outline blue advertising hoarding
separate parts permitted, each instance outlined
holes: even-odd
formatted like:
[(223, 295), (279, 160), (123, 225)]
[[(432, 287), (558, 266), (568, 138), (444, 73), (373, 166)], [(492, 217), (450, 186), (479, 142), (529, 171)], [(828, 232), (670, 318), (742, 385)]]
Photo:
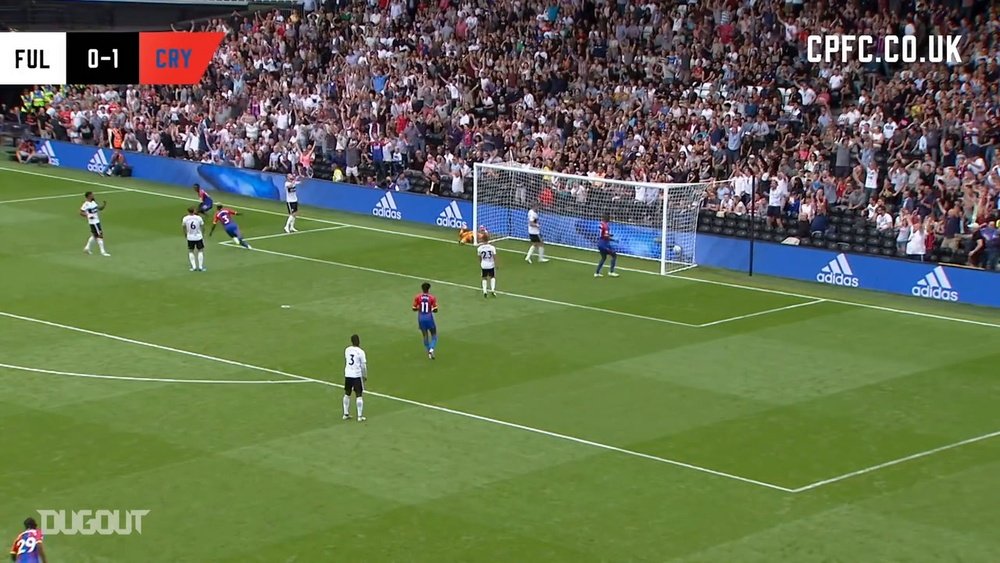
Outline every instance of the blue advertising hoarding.
[[(979, 270), (906, 260), (863, 255), (774, 243), (757, 242), (754, 249), (754, 271), (761, 274), (843, 287), (873, 290), (939, 301), (1000, 307), (1000, 275)], [(747, 270), (749, 266), (749, 240), (699, 234), (696, 258), (699, 265), (736, 270)]]
[[(753, 265), (760, 274), (838, 286), (873, 290), (942, 301), (1000, 307), (1000, 274), (933, 264), (770, 243), (757, 242)], [(472, 226), (472, 207), (469, 202), (402, 192), (395, 192), (318, 180), (307, 180), (300, 186), (299, 199), (305, 205), (380, 217), (388, 221), (407, 221), (453, 229)], [(126, 153), (135, 178), (185, 186), (200, 183), (205, 189), (263, 199), (278, 200), (283, 198), (283, 176), (276, 174), (137, 154)], [(749, 246), (748, 240), (698, 234), (696, 262), (704, 266), (734, 270), (748, 270)], [(51, 165), (100, 172), (106, 168), (111, 156), (111, 150), (54, 141), (39, 141), (39, 151), (50, 156)], [(596, 246), (598, 220), (546, 214), (543, 223), (543, 236), (549, 243), (591, 248)], [(616, 225), (615, 230), (617, 249), (624, 254), (653, 258), (660, 257), (660, 230), (643, 227)], [(498, 230), (519, 238), (527, 238), (525, 211), (485, 205), (480, 210)], [(668, 246), (673, 247), (675, 237), (668, 235)]]

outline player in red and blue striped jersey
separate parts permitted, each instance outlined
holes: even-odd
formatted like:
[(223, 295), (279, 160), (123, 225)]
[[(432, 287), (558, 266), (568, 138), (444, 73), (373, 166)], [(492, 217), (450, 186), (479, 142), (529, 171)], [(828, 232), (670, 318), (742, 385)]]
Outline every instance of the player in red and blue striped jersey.
[(413, 299), (412, 310), (417, 312), (418, 327), (422, 333), (423, 341), (429, 359), (435, 359), (435, 349), (437, 341), (437, 331), (434, 314), (438, 312), (437, 300), (430, 292), (431, 284), (424, 282), (421, 287), (422, 292)]
[(196, 183), (193, 186), (194, 191), (197, 193), (200, 203), (197, 209), (199, 214), (204, 214), (210, 211), (214, 204), (213, 200), (205, 190), (200, 187), (200, 184)]
[(242, 237), (240, 230), (233, 217), (239, 213), (237, 211), (226, 208), (220, 203), (217, 207), (217, 212), (213, 220), (213, 224), (208, 235), (211, 237), (217, 225), (221, 223), (227, 235), (231, 237), (236, 242), (247, 249), (253, 249)]
[(612, 244), (613, 238), (610, 227), (610, 214), (606, 212), (602, 215), (602, 219), (600, 223), (600, 230), (597, 248), (600, 254), (600, 258), (594, 276), (597, 277), (602, 277), (602, 269), (609, 255), (611, 259), (609, 277), (619, 277), (615, 271), (617, 258), (617, 253), (614, 249)]
[(42, 532), (38, 529), (38, 525), (34, 519), (29, 517), (24, 522), (25, 530), (16, 537), (13, 543), (10, 553), (12, 562), (17, 563), (48, 563), (42, 543)]

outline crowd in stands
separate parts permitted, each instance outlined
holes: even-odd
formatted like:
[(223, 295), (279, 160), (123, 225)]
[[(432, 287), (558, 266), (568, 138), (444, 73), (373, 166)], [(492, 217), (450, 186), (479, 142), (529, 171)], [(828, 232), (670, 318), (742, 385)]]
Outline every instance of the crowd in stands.
[[(1000, 246), (996, 230), (1000, 169), (996, 151), (1000, 138), (1000, 3), (980, 1), (847, 0), (840, 2), (749, 0), (372, 0), (325, 11), (310, 1), (304, 12), (260, 12), (207, 22), (198, 28), (229, 33), (202, 84), (194, 87), (97, 87), (28, 92), (24, 119), (42, 136), (248, 168), (309, 174), (377, 187), (467, 198), (472, 163), (510, 161), (572, 174), (646, 182), (721, 182), (708, 191), (704, 212), (730, 217), (750, 214), (766, 218), (767, 228), (805, 240), (828, 237), (837, 230), (832, 215), (863, 221), (871, 232), (899, 241), (898, 253), (921, 259), (951, 248), (971, 265), (996, 269)], [(963, 35), (962, 64), (808, 63), (805, 37), (825, 33), (914, 35), (922, 46), (930, 35)], [(657, 191), (635, 189), (636, 203), (657, 207)]]

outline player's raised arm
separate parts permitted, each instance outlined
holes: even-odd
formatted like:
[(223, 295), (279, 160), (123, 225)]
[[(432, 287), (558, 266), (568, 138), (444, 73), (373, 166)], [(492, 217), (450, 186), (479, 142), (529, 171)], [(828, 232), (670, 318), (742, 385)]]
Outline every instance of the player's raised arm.
[(99, 211), (103, 211), (106, 207), (107, 205), (107, 201), (105, 200), (106, 201), (102, 201), (101, 205), (98, 208)]

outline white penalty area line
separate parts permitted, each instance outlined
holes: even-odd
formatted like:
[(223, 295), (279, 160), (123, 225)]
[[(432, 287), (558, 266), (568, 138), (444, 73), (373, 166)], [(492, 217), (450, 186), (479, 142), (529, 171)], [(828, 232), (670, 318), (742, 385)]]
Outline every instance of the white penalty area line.
[[(0, 166), (0, 171), (10, 172), (59, 180), (67, 182), (106, 188), (116, 191), (138, 193), (158, 197), (186, 201), (193, 204), (195, 198), (123, 186), (16, 168)], [(1000, 328), (1000, 323), (993, 323), (958, 317), (954, 317), (912, 310), (881, 306), (862, 302), (834, 299), (825, 299), (826, 302), (902, 315), (919, 317), (991, 328)], [(818, 296), (761, 287), (681, 275), (673, 274), (664, 277), (696, 283), (701, 283), (751, 291), (793, 297), (809, 301), (823, 298)], [(346, 226), (367, 231), (445, 243), (456, 244), (455, 240), (395, 230), (317, 218), (299, 216), (300, 219), (324, 224)], [(286, 217), (288, 213), (242, 205), (232, 205), (232, 207), (258, 213)], [(574, 263), (593, 265), (592, 262), (549, 255), (549, 259)], [(660, 274), (647, 270), (619, 267), (619, 270), (652, 275)], [(521, 253), (512, 249), (497, 249), (505, 251)]]
[(800, 308), (820, 304), (828, 301), (825, 299), (817, 299), (811, 301), (803, 302), (776, 308), (769, 309), (719, 320), (697, 325), (697, 328), (705, 328), (724, 324), (742, 320)]
[(991, 439), (1000, 436), (1000, 430), (963, 440), (903, 457), (847, 473), (831, 478), (815, 482), (789, 491), (793, 493), (800, 493), (804, 492), (864, 475), (887, 468), (923, 458), (939, 453)]
[[(16, 199), (4, 200), (0, 200), (0, 205), (5, 204), (10, 204), (31, 202), (51, 200), (73, 198), (83, 198), (83, 193), (72, 193), (70, 194), (63, 194)], [(94, 192), (94, 195), (98, 195), (112, 193), (120, 193), (120, 190), (108, 190), (104, 191)]]
[[(385, 275), (459, 288), (482, 291), (481, 287), (442, 280), (433, 279), (414, 275), (317, 258), (254, 247), (250, 251), (271, 255), (372, 273)], [(691, 328), (698, 328), (698, 325), (656, 317), (603, 308), (527, 295), (501, 291), (496, 294), (527, 300), (576, 309), (602, 313), (635, 319)], [(238, 248), (237, 244), (230, 242), (225, 245)]]
[[(787, 493), (794, 493), (793, 489), (680, 461), (657, 456), (572, 436), (458, 410), (365, 389), (365, 393), (376, 397), (417, 407), (527, 432), (660, 463)], [(158, 350), (170, 352), (265, 373), (277, 375), (300, 382), (309, 382), (332, 387), (341, 387), (336, 383), (219, 357), (143, 341), (31, 317), (0, 311), (0, 316), (103, 338)]]
[(290, 379), (274, 380), (222, 380), (200, 379), (184, 379), (153, 377), (123, 376), (83, 373), (71, 372), (0, 363), (0, 369), (25, 372), (80, 378), (137, 382), (169, 383), (174, 384), (287, 384), (306, 383), (306, 381)]
[[(249, 241), (253, 241), (297, 235), (339, 230), (343, 229), (350, 228), (350, 225), (338, 225), (336, 226), (324, 227), (312, 229), (298, 230), (291, 232), (282, 232), (273, 234), (250, 237), (246, 237), (242, 240)], [(222, 240), (219, 244), (223, 245), (236, 246), (237, 244), (231, 240)]]

